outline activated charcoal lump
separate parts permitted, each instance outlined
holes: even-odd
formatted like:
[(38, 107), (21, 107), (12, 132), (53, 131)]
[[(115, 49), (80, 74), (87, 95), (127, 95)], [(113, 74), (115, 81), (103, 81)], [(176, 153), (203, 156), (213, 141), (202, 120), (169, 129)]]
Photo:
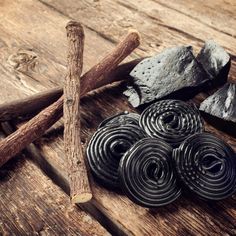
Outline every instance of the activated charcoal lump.
[(213, 40), (210, 40), (206, 41), (203, 47), (197, 57), (198, 62), (201, 63), (205, 70), (214, 78), (219, 78), (219, 79), (214, 81), (225, 83), (227, 80), (228, 74), (230, 67), (230, 55), (219, 45)]
[(204, 84), (210, 80), (212, 80), (212, 78), (203, 68), (201, 64), (197, 61), (192, 52), (192, 47), (179, 46), (179, 47), (170, 48), (165, 50), (161, 53), (157, 55), (143, 60), (132, 70), (130, 74), (133, 78), (133, 83), (129, 85), (127, 89), (124, 93), (127, 97), (132, 106), (137, 107), (143, 104), (148, 103), (157, 99), (163, 98), (177, 91), (181, 90), (185, 88), (195, 88)]
[(236, 122), (236, 85), (232, 83), (226, 83), (223, 87), (218, 90), (213, 94), (203, 101), (200, 106), (200, 110), (205, 112), (206, 113), (217, 117), (227, 121)]

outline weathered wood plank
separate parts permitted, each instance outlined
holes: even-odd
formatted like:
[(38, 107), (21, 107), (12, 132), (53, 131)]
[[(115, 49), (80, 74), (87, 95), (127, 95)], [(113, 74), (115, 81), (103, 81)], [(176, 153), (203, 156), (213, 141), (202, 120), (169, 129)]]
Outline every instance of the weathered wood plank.
[[(105, 235), (109, 233), (95, 220), (77, 208), (68, 213), (68, 207), (69, 204), (68, 197), (35, 167), (32, 163), (28, 161), (20, 161), (15, 165), (14, 161), (11, 166), (5, 166), (1, 170), (1, 199), (0, 234), (7, 235), (17, 235), (36, 234), (40, 231), (42, 234), (51, 235), (76, 235), (80, 234), (85, 235)], [(31, 27), (27, 28), (28, 24), (27, 18), (23, 20), (24, 24), (22, 28), (16, 26), (21, 21), (22, 15), (28, 17), (32, 11), (27, 11), (26, 1), (21, 5), (22, 1), (10, 3), (11, 2), (1, 1), (1, 17), (2, 21), (0, 37), (1, 39), (0, 50), (1, 64), (0, 62), (1, 80), (0, 86), (1, 92), (1, 102), (7, 101), (25, 96), (60, 83), (65, 69), (64, 62), (65, 58), (61, 49), (61, 62), (54, 59), (55, 50), (59, 52), (56, 48), (51, 51), (50, 41), (45, 49), (43, 44), (45, 36), (42, 34), (47, 28), (48, 19), (45, 19), (44, 27), (37, 31), (39, 37), (35, 37), (32, 41), (31, 36), (24, 38), (25, 34), (34, 34)], [(61, 29), (58, 31), (62, 33), (61, 38), (66, 38), (63, 34), (65, 25), (69, 18), (61, 18)], [(2, 179), (3, 175), (7, 177), (9, 175), (12, 181), (7, 179)], [(51, 32), (57, 27), (56, 23), (51, 28)], [(12, 170), (10, 175), (5, 168)], [(18, 15), (13, 9), (19, 9)], [(28, 2), (29, 5), (33, 5), (33, 2)], [(35, 192), (38, 188), (39, 195)], [(66, 43), (63, 49), (66, 50)], [(25, 5), (25, 9), (20, 7)], [(8, 21), (5, 16), (9, 16)], [(16, 32), (21, 32), (18, 36)], [(45, 7), (44, 11), (48, 10)]]
[[(143, 40), (142, 44), (140, 48), (143, 52), (138, 51), (138, 55), (142, 54), (143, 56), (151, 55), (162, 50), (167, 47), (175, 46), (180, 44), (193, 45), (195, 52), (200, 50), (200, 48), (205, 40), (213, 38), (221, 45), (226, 48), (228, 52), (232, 54), (233, 58), (233, 64), (235, 65), (236, 44), (236, 40), (229, 35), (219, 31), (203, 23), (197, 18), (196, 19), (152, 0), (143, 1), (141, 0), (136, 1), (130, 0), (126, 1), (118, 0), (114, 1), (110, 0), (96, 1), (84, 0), (79, 2), (72, 0), (65, 1), (45, 0), (41, 0), (41, 1), (59, 11), (82, 22), (82, 23), (95, 30), (105, 37), (115, 41), (118, 39), (124, 30), (132, 28), (137, 28), (141, 33)], [(234, 66), (231, 70), (231, 78), (236, 79), (236, 70)], [(231, 15), (226, 15), (227, 19), (231, 19)], [(204, 15), (208, 14), (207, 7)], [(224, 6), (222, 2), (222, 7), (224, 10)], [(189, 3), (186, 8), (191, 4)]]
[[(153, 235), (159, 235), (187, 233), (195, 235), (216, 235), (220, 232), (223, 234), (231, 234), (235, 232), (236, 215), (235, 200), (230, 199), (221, 203), (209, 204), (189, 196), (183, 197), (177, 202), (168, 207), (159, 209), (152, 211), (137, 206), (131, 202), (125, 197), (112, 192), (108, 191), (94, 183), (92, 186), (96, 205), (101, 211), (111, 219), (127, 234), (140, 235), (150, 234)], [(53, 165), (60, 174), (66, 178), (63, 153), (63, 141), (60, 136), (54, 137), (50, 141), (46, 138), (38, 141), (37, 145), (41, 154), (44, 155), (49, 164)], [(83, 103), (83, 107), (87, 111), (85, 115), (83, 112), (83, 120), (82, 125), (84, 129), (82, 134), (86, 142), (84, 145), (85, 148), (88, 140), (98, 123), (96, 114), (95, 113), (98, 108), (105, 117), (113, 106), (120, 106), (120, 104), (114, 101), (111, 104), (104, 102), (100, 105), (100, 101), (93, 97), (93, 104), (89, 98)], [(209, 130), (231, 142), (236, 150), (235, 139), (223, 134), (208, 126)], [(122, 99), (121, 93), (116, 99)], [(93, 107), (96, 103), (96, 109)], [(113, 92), (117, 91), (115, 88)]]
[[(160, 213), (154, 213), (142, 208), (135, 206), (122, 196), (118, 196), (97, 186), (94, 188), (96, 204), (108, 217), (113, 219), (127, 234), (135, 234), (139, 235), (146, 234), (187, 234), (200, 234), (205, 235), (223, 233), (235, 233), (234, 223), (235, 209), (233, 208), (234, 200), (230, 200), (221, 205), (210, 205), (195, 199), (193, 203), (189, 196), (166, 209), (161, 209)], [(134, 8), (130, 10), (123, 4), (122, 7), (110, 1), (103, 1), (98, 3), (94, 3), (94, 7), (89, 7), (89, 1), (84, 1), (76, 8), (74, 8), (75, 1), (70, 1), (72, 11), (66, 11), (71, 16), (80, 20), (91, 27), (115, 41), (121, 31), (125, 28), (118, 23), (121, 17), (124, 17), (123, 22), (130, 22), (128, 28), (143, 25), (140, 30), (144, 36), (144, 50), (149, 52), (161, 49), (156, 47), (151, 48), (145, 43), (155, 39), (153, 35), (158, 33), (158, 39), (163, 39), (165, 46), (180, 43), (190, 43), (194, 45), (199, 49), (201, 43), (202, 34), (206, 35), (206, 38), (214, 32), (215, 37), (220, 38), (221, 42), (228, 47), (228, 42), (232, 40), (231, 38), (211, 29), (209, 33), (207, 27), (201, 28), (195, 19), (189, 21), (189, 17), (184, 17), (180, 14), (176, 15), (180, 18), (180, 23), (189, 25), (182, 25), (176, 30), (182, 30), (187, 27), (188, 29), (195, 26), (192, 30), (193, 36), (190, 41), (188, 34), (182, 39), (176, 32), (172, 33), (172, 38), (164, 38), (165, 32), (160, 30), (156, 29), (151, 32), (150, 27), (153, 27), (154, 23), (158, 21), (158, 18), (154, 18), (149, 11), (153, 9), (153, 5), (147, 4), (139, 4), (129, 1), (129, 6), (139, 6), (146, 5), (150, 7), (145, 10), (145, 17), (140, 9)], [(88, 121), (82, 126), (88, 128), (88, 132), (84, 128), (84, 136), (87, 141), (86, 136), (91, 136), (91, 125), (85, 125), (90, 122), (94, 124), (96, 119), (92, 113), (87, 114), (90, 109), (94, 111), (93, 107), (86, 103), (87, 112), (85, 120)], [(169, 28), (173, 27), (175, 19), (168, 10), (162, 17), (161, 22), (169, 26)], [(103, 115), (110, 112), (112, 108), (105, 102), (101, 107), (98, 101), (97, 106)], [(52, 152), (53, 148), (45, 143), (46, 146), (40, 145), (40, 150), (43, 155)], [(222, 207), (227, 210), (221, 215), (215, 218), (215, 208)], [(62, 164), (50, 158), (54, 165), (58, 165), (57, 170), (61, 169), (60, 173), (63, 173)], [(227, 140), (236, 147), (234, 139), (224, 135)], [(221, 224), (221, 219), (230, 218), (230, 222)], [(60, 5), (65, 10), (66, 6), (55, 1), (53, 5)], [(219, 132), (210, 127), (207, 129), (212, 130), (219, 135)], [(61, 141), (59, 137), (56, 143), (57, 148)], [(88, 15), (97, 15), (96, 20)], [(149, 23), (142, 25), (145, 19)], [(201, 29), (201, 32), (193, 32), (197, 29)], [(131, 13), (139, 11), (136, 16)], [(122, 101), (121, 92), (118, 96)], [(231, 79), (235, 79), (234, 78), (231, 72)], [(169, 18), (165, 14), (170, 14)], [(162, 11), (166, 10), (162, 7)], [(146, 17), (147, 13), (150, 17)], [(115, 100), (113, 104), (117, 104)], [(171, 31), (176, 31), (175, 28)], [(230, 50), (235, 50), (230, 47)], [(171, 227), (168, 223), (171, 222)]]
[[(184, 41), (196, 43), (208, 38), (216, 38), (222, 46), (224, 46), (232, 50), (236, 49), (235, 42), (231, 42), (232, 36), (224, 33), (219, 30), (201, 22), (202, 17), (198, 13), (198, 17), (194, 18), (189, 14), (184, 14), (189, 9), (193, 12), (201, 9), (203, 17), (214, 17), (215, 21), (211, 22), (217, 25), (217, 23), (223, 23), (220, 18), (218, 19), (209, 9), (209, 5), (221, 6), (223, 12), (226, 5), (223, 0), (217, 0), (218, 4), (213, 1), (209, 1), (201, 6), (201, 2), (203, 1), (192, 3), (194, 6), (198, 5), (199, 7), (191, 8), (191, 1), (170, 1), (166, 4), (162, 3), (167, 1), (157, 0), (149, 0), (145, 2), (141, 0), (135, 1), (131, 0), (127, 1), (118, 0), (114, 1), (109, 0), (97, 1), (84, 0), (79, 3), (73, 0), (64, 1), (46, 0), (40, 0), (43, 2), (53, 7), (64, 14), (78, 19), (86, 25), (90, 27), (114, 41), (116, 41), (122, 29), (130, 28), (134, 27), (139, 29), (145, 39), (143, 43), (148, 45), (157, 41), (164, 43), (169, 42), (168, 46), (172, 44), (183, 43)], [(230, 14), (224, 14), (224, 18), (235, 23), (234, 17)], [(214, 11), (222, 15), (221, 10), (218, 6)], [(235, 34), (236, 30), (231, 27), (231, 32)], [(184, 11), (177, 11), (176, 8), (182, 8)], [(177, 7), (168, 7), (172, 4)], [(229, 29), (228, 21), (223, 24), (227, 24)], [(97, 17), (92, 17), (95, 13)], [(169, 35), (173, 37), (164, 37)], [(156, 45), (151, 45), (155, 48)]]
[[(133, 235), (163, 235), (172, 234), (205, 235), (236, 234), (236, 219), (235, 199), (230, 199), (221, 203), (210, 204), (188, 196), (182, 198), (177, 202), (170, 206), (153, 211), (136, 206), (125, 197), (106, 190), (93, 183), (95, 199), (94, 203), (123, 233)], [(202, 36), (200, 41), (194, 36), (187, 35), (177, 29), (158, 25), (158, 20), (148, 17), (143, 13), (139, 11), (134, 12), (133, 7), (129, 9), (124, 5), (104, 0), (96, 3), (98, 6), (88, 10), (90, 1), (74, 1), (76, 8), (84, 8), (84, 11), (75, 12), (73, 17), (86, 23), (89, 28), (93, 28), (105, 37), (114, 36), (109, 42), (87, 29), (85, 46), (91, 45), (90, 50), (85, 52), (87, 66), (93, 64), (97, 58), (97, 53), (104, 52), (112, 46), (112, 41), (116, 41), (125, 29), (136, 26), (140, 27), (145, 41), (141, 49), (137, 51), (136, 55), (143, 55), (147, 56), (151, 53), (158, 51), (165, 47), (177, 44), (193, 44), (198, 49), (202, 43)], [(8, 37), (3, 37), (3, 41), (7, 45), (16, 40), (19, 46), (25, 44), (30, 47), (35, 47), (39, 44), (42, 59), (38, 65), (45, 60), (53, 68), (50, 75), (52, 86), (58, 77), (64, 70), (65, 62), (63, 58), (65, 47), (64, 22), (67, 17), (39, 3), (30, 1), (23, 1), (20, 7), (16, 8), (17, 3), (5, 3), (11, 6), (10, 14), (4, 7), (0, 7), (8, 23), (8, 27), (0, 25), (3, 34), (11, 36), (10, 43)], [(122, 86), (89, 95), (82, 103), (82, 139), (84, 147), (98, 124), (103, 118), (120, 111), (132, 109), (122, 95)], [(49, 133), (37, 142), (38, 152), (44, 156), (47, 166), (51, 165), (54, 178), (63, 179), (66, 184), (65, 164), (64, 159), (61, 122)], [(31, 84), (37, 77), (38, 72), (32, 75), (28, 71), (17, 71), (17, 67), (8, 74), (20, 90), (20, 86), (15, 76), (16, 71), (25, 82), (25, 75), (31, 75), (31, 79), (27, 77), (29, 91), (35, 88)], [(45, 37), (38, 31), (34, 31), (29, 35), (25, 33), (24, 28), (31, 29), (36, 23), (40, 30), (47, 28), (48, 32), (54, 31), (48, 40), (52, 45), (54, 39), (59, 47), (55, 48), (41, 42)], [(20, 20), (22, 12), (35, 12), (34, 21)], [(8, 68), (7, 59), (12, 52), (11, 48), (5, 46), (3, 51), (5, 56), (3, 60), (4, 68)], [(210, 130), (223, 137), (236, 147), (236, 140), (207, 126)], [(39, 86), (48, 86), (47, 79), (39, 76)], [(19, 22), (22, 31), (10, 27), (15, 21)], [(219, 36), (224, 44), (228, 43), (228, 36)], [(156, 45), (157, 39), (160, 40), (161, 47)], [(179, 14), (179, 20), (187, 20)], [(95, 19), (98, 19), (97, 24), (100, 28), (96, 28)], [(230, 50), (235, 53), (234, 45)], [(127, 26), (127, 22), (132, 24)], [(24, 92), (27, 93), (27, 87)]]
[(167, 7), (168, 8), (172, 9), (190, 17), (191, 18), (195, 19), (199, 22), (212, 28), (218, 31), (229, 35), (235, 38), (236, 36), (236, 29), (231, 25), (235, 25), (236, 21), (235, 13), (236, 9), (236, 4), (234, 0), (222, 0), (208, 1), (200, 0), (196, 1), (186, 0), (188, 1), (182, 0), (175, 1), (173, 0), (168, 1), (162, 0), (153, 0)]
[[(1, 9), (0, 16), (2, 20), (0, 23), (1, 32), (0, 37), (0, 52), (1, 68), (4, 72), (2, 76), (5, 82), (0, 84), (5, 87), (1, 91), (5, 93), (8, 100), (11, 99), (11, 93), (6, 91), (6, 86), (13, 86), (19, 91), (18, 96), (20, 97), (40, 91), (45, 90), (45, 88), (54, 87), (62, 83), (66, 70), (66, 39), (65, 26), (69, 18), (59, 14), (44, 7), (44, 12), (41, 12), (41, 8), (33, 1), (24, 1), (1, 1), (0, 7)], [(85, 27), (85, 46), (84, 71), (86, 71), (107, 53), (112, 47), (112, 43), (100, 37), (96, 37), (98, 35)], [(34, 14), (29, 14), (34, 4), (36, 5)], [(96, 48), (96, 57), (94, 57), (95, 53)]]
[[(16, 159), (10, 162), (2, 168), (0, 170), (0, 225), (0, 235), (89, 235), (110, 235), (97, 221), (77, 207), (72, 209), (71, 207), (68, 196), (58, 187), (36, 166), (32, 162), (25, 154), (24, 158)], [(1, 139), (5, 136), (0, 130), (0, 135)]]

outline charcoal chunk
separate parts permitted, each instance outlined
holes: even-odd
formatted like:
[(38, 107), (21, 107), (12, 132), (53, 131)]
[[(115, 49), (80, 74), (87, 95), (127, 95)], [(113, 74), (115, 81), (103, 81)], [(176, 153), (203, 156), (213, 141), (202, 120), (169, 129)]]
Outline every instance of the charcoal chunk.
[(214, 94), (210, 96), (202, 102), (200, 106), (200, 110), (213, 116), (215, 116), (224, 120), (229, 121), (236, 122), (236, 85), (232, 83), (226, 83), (223, 87), (216, 91)]
[(212, 78), (203, 68), (201, 64), (197, 61), (192, 52), (192, 48), (190, 47), (181, 46), (179, 47), (170, 48), (165, 50), (161, 53), (151, 58), (147, 58), (142, 61), (131, 71), (130, 75), (134, 78), (132, 83), (124, 93), (128, 98), (129, 102), (135, 107), (143, 104), (148, 103), (154, 100), (163, 98), (170, 94), (185, 88), (197, 87), (212, 79)]
[(213, 40), (210, 40), (206, 41), (203, 47), (197, 57), (197, 59), (202, 65), (205, 70), (213, 77), (220, 77), (221, 79), (216, 81), (226, 82), (228, 75), (228, 74), (230, 67), (230, 55), (219, 45)]

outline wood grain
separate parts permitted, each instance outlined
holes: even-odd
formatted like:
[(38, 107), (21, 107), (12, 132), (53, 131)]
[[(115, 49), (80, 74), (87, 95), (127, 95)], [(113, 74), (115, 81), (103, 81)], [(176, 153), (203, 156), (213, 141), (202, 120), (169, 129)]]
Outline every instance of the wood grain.
[[(23, 160), (15, 160), (9, 163), (0, 169), (0, 186), (1, 190), (0, 195), (0, 235), (85, 235), (89, 236), (94, 235), (110, 235), (95, 219), (78, 208), (71, 208), (68, 200), (68, 196), (58, 187), (38, 168), (31, 162), (27, 153), (25, 153)], [(0, 130), (0, 139), (4, 138), (5, 134)]]
[[(163, 4), (164, 1), (158, 1), (148, 0), (144, 2), (140, 0), (135, 2), (132, 0), (125, 1), (119, 0), (114, 1), (110, 0), (105, 0), (91, 3), (91, 1), (87, 0), (82, 1), (78, 7), (75, 0), (68, 0), (68, 3), (50, 0), (42, 0), (42, 2), (51, 6), (55, 9), (70, 17), (80, 20), (85, 25), (99, 32), (105, 37), (117, 42), (119, 35), (126, 29), (135, 28), (140, 30), (143, 40), (140, 50), (136, 53), (143, 56), (152, 55), (163, 50), (165, 48), (180, 45), (193, 45), (195, 54), (198, 52), (205, 41), (212, 38), (232, 54), (234, 68), (231, 69), (230, 78), (236, 80), (235, 58), (236, 44), (235, 39), (231, 36), (202, 23), (201, 22), (202, 17), (199, 13), (197, 19), (178, 11), (180, 7), (181, 3), (176, 3), (172, 5), (179, 5), (173, 9), (170, 7), (170, 3)], [(209, 18), (213, 15), (215, 20), (211, 23), (215, 24), (222, 22), (217, 18), (219, 13), (214, 15), (212, 11), (215, 5), (218, 6), (213, 12), (220, 11), (219, 6), (221, 1), (222, 8), (227, 7), (227, 10), (231, 5), (234, 10), (234, 1), (232, 0), (227, 3), (219, 0), (218, 3), (211, 1), (204, 4), (204, 8), (200, 7), (191, 8), (191, 3), (185, 4), (185, 13), (190, 7), (192, 12), (204, 11), (206, 16)], [(229, 18), (223, 22), (233, 21), (232, 13), (224, 16)], [(95, 20), (93, 15), (97, 16)], [(194, 5), (198, 5), (196, 2)]]
[[(64, 13), (81, 21), (88, 26), (96, 30), (115, 41), (121, 31), (127, 28), (142, 26), (140, 30), (144, 41), (142, 46), (147, 54), (162, 50), (165, 47), (172, 46), (178, 44), (192, 44), (198, 51), (204, 40), (213, 37), (232, 54), (235, 52), (235, 42), (232, 38), (209, 27), (202, 27), (202, 24), (198, 23), (198, 19), (194, 20), (175, 11), (150, 1), (137, 4), (132, 1), (120, 1), (116, 4), (106, 0), (98, 3), (93, 3), (93, 7), (89, 7), (89, 1), (83, 1), (76, 10), (72, 9), (75, 2), (73, 0), (66, 6), (55, 1), (49, 3), (58, 9), (63, 8)], [(192, 200), (192, 196), (187, 196), (172, 206), (152, 212), (142, 208), (136, 207), (129, 201), (122, 196), (119, 196), (103, 189), (96, 185), (94, 191), (97, 206), (111, 219), (115, 221), (126, 234), (139, 235), (164, 235), (168, 234), (173, 235), (179, 234), (198, 235), (217, 235), (219, 232), (231, 234), (235, 232), (235, 220), (233, 216), (235, 213), (234, 202), (233, 198), (223, 203), (224, 213), (215, 217), (215, 212), (217, 208), (222, 209), (222, 204), (209, 205), (196, 199)], [(99, 107), (100, 112), (105, 117), (110, 115), (112, 108), (113, 107), (103, 100), (103, 106)], [(234, 139), (208, 126), (208, 129), (224, 138), (235, 147)], [(93, 130), (83, 123), (83, 127), (88, 127), (87, 133), (84, 129), (84, 136), (86, 140), (90, 137)], [(233, 71), (231, 68), (230, 79), (235, 80), (234, 70), (235, 66), (233, 61)], [(84, 119), (89, 123), (94, 121), (86, 115)], [(219, 223), (221, 220), (230, 218), (230, 222)], [(121, 104), (114, 100), (112, 104), (119, 104), (120, 111), (122, 111)], [(92, 17), (84, 17), (97, 14), (96, 22)], [(86, 104), (87, 112), (90, 108), (93, 112), (95, 108), (90, 107)], [(122, 100), (122, 95), (117, 95), (116, 100)], [(48, 146), (42, 153), (49, 151), (51, 150)], [(135, 15), (131, 13), (139, 12)], [(127, 220), (122, 221), (123, 217)], [(97, 123), (92, 126), (96, 127)], [(58, 146), (59, 140), (56, 142)], [(71, 12), (69, 9), (71, 5)]]
[[(148, 0), (144, 2), (140, 0), (135, 1), (131, 0), (127, 1), (117, 0), (105, 0), (97, 2), (92, 2), (89, 0), (83, 0), (79, 5), (73, 0), (68, 0), (68, 2), (59, 2), (55, 0), (42, 0), (42, 2), (51, 6), (55, 9), (70, 17), (76, 18), (89, 27), (93, 28), (114, 41), (118, 39), (119, 35), (124, 29), (137, 27), (142, 35), (143, 39), (142, 47), (145, 51), (154, 52), (160, 47), (160, 51), (167, 46), (186, 43), (199, 47), (204, 40), (211, 38), (217, 39), (220, 44), (225, 47), (231, 52), (236, 49), (235, 42), (231, 40), (231, 35), (226, 34), (207, 25), (201, 23), (202, 16), (199, 13), (195, 20), (190, 14), (183, 14), (179, 9), (185, 9), (184, 12), (204, 12), (203, 17), (211, 18), (212, 24), (216, 25), (222, 22), (217, 18), (221, 13), (219, 6), (221, 2), (222, 12), (225, 6), (229, 9), (232, 5), (232, 13), (235, 5), (233, 0), (229, 1), (228, 4), (221, 0), (213, 1), (193, 3), (189, 0), (187, 4), (182, 1), (172, 1), (156, 0)], [(234, 18), (231, 13), (224, 16), (230, 18), (230, 22), (235, 22)], [(90, 16), (96, 14), (96, 19)], [(211, 12), (214, 8), (215, 15)], [(226, 20), (223, 24), (227, 25)], [(231, 26), (231, 32), (233, 31)]]
[[(232, 67), (230, 73), (230, 79), (235, 81), (235, 65), (236, 43), (234, 38), (209, 26), (205, 26), (200, 22), (202, 18), (199, 14), (195, 20), (175, 9), (160, 4), (153, 1), (143, 2), (125, 1), (91, 1), (87, 0), (79, 1), (70, 0), (64, 1), (45, 1), (46, 5), (39, 2), (23, 1), (20, 5), (18, 1), (4, 3), (6, 4), (0, 7), (0, 15), (5, 17), (4, 25), (0, 23), (1, 35), (1, 57), (3, 64), (0, 69), (3, 73), (4, 85), (0, 83), (3, 89), (2, 101), (9, 99), (14, 90), (16, 91), (15, 97), (33, 93), (36, 87), (38, 91), (59, 83), (57, 79), (59, 74), (65, 71), (65, 62), (64, 58), (66, 47), (63, 37), (64, 28), (57, 27), (72, 17), (85, 23), (85, 33), (88, 39), (85, 43), (85, 65), (89, 67), (102, 57), (128, 28), (139, 27), (143, 40), (142, 45), (132, 57), (149, 56), (167, 47), (182, 44), (191, 44), (198, 50), (205, 39), (212, 37), (229, 51), (233, 57)], [(235, 197), (226, 201), (215, 203), (207, 203), (186, 194), (177, 202), (170, 206), (153, 211), (136, 206), (125, 197), (104, 189), (93, 182), (92, 187), (95, 198), (94, 203), (100, 210), (120, 230), (121, 234), (130, 235), (236, 235), (236, 220)], [(100, 121), (109, 116), (124, 110), (133, 110), (122, 95), (123, 86), (100, 90), (86, 97), (82, 102), (82, 110), (81, 124), (83, 128), (81, 136), (84, 148)], [(60, 122), (46, 135), (36, 143), (38, 152), (43, 155), (48, 166), (53, 167), (51, 171), (54, 178), (58, 177), (63, 178), (68, 187), (65, 169), (65, 158), (63, 153), (62, 127)], [(16, 41), (16, 48), (29, 47), (37, 51), (38, 59), (38, 66), (48, 62), (50, 66), (47, 72), (47, 78), (51, 78), (49, 83), (42, 74), (37, 82), (33, 82), (39, 73), (27, 71), (22, 72), (9, 66), (8, 58), (16, 50), (11, 46)], [(236, 140), (228, 135), (215, 129), (207, 124), (207, 129), (224, 139), (236, 149)], [(206, 2), (201, 10), (191, 8), (192, 12), (200, 11), (204, 14), (203, 21), (206, 17), (210, 20), (212, 11), (210, 5), (215, 3), (210, 0), (208, 5)], [(227, 13), (230, 9), (225, 8), (224, 1), (217, 0), (217, 4), (222, 6), (216, 10), (224, 17), (226, 23), (233, 16)], [(48, 36), (48, 41), (53, 42), (52, 46), (47, 45), (40, 31), (46, 28), (54, 34)], [(35, 12), (33, 19), (29, 20), (24, 12)], [(38, 26), (38, 30), (32, 30), (36, 22)], [(192, 7), (189, 0), (185, 8)], [(24, 82), (27, 86), (21, 85), (20, 81)], [(25, 35), (25, 30), (32, 33)], [(21, 78), (16, 80), (16, 73)], [(235, 32), (234, 28), (230, 26), (231, 30)], [(197, 99), (203, 99), (200, 95)], [(31, 156), (37, 161), (37, 157)], [(29, 79), (28, 75), (34, 77)], [(13, 22), (18, 22), (17, 26)]]
[[(34, 115), (57, 100), (63, 93), (62, 87), (58, 87), (50, 89), (45, 91), (41, 92), (22, 98), (18, 98), (14, 100), (0, 104), (0, 121), (8, 121), (14, 119), (21, 119), (23, 120), (33, 116)], [(131, 71), (143, 58), (139, 58), (133, 60), (126, 63), (122, 63), (113, 70), (108, 73), (102, 75), (100, 80), (104, 80), (109, 83), (114, 82), (118, 82), (122, 80), (126, 80), (130, 78), (129, 74)]]
[(14, 119), (27, 119), (27, 118), (32, 116), (37, 113), (37, 112), (50, 105), (54, 102), (58, 100), (62, 95), (62, 90), (61, 86), (56, 88), (50, 89), (50, 90), (37, 93), (30, 96), (25, 97), (21, 99), (19, 98), (13, 101), (4, 103), (0, 105), (0, 120), (3, 121), (8, 121)]
[(230, 26), (236, 23), (235, 13), (236, 9), (236, 5), (234, 0), (230, 0), (224, 1), (220, 0), (212, 1), (206, 1), (202, 0), (196, 1), (186, 0), (188, 1), (182, 0), (176, 1), (172, 0), (168, 1), (160, 0), (153, 0), (156, 2), (163, 5), (168, 9), (169, 8), (173, 10), (189, 17), (190, 18), (194, 19), (204, 26), (202, 27), (208, 26), (218, 31), (228, 35), (235, 38), (235, 30)]
[[(17, 130), (8, 136), (0, 142), (0, 167), (25, 148), (25, 147), (39, 138), (54, 124), (62, 117), (63, 111), (63, 106), (64, 96), (62, 95), (58, 100), (43, 110), (23, 125)], [(101, 75), (107, 75), (118, 66), (119, 63), (123, 60), (138, 46), (140, 42), (140, 37), (137, 31), (131, 31), (121, 40), (111, 52), (82, 76), (82, 81), (80, 93), (81, 97), (85, 95), (94, 89), (96, 89), (113, 82), (115, 82), (110, 80), (115, 78), (109, 78)]]
[[(196, 235), (218, 235), (219, 231), (222, 234), (233, 234), (235, 231), (235, 216), (236, 212), (235, 205), (235, 199), (233, 198), (223, 202), (210, 204), (200, 200), (190, 195), (183, 196), (175, 203), (167, 207), (161, 208), (154, 211), (142, 208), (134, 204), (125, 197), (116, 193), (107, 190), (101, 187), (96, 183), (92, 182), (92, 188), (96, 206), (110, 219), (112, 219), (124, 234), (131, 235), (164, 235), (168, 234), (173, 235), (185, 234)], [(114, 88), (110, 93), (117, 93), (116, 98), (111, 103), (103, 101), (100, 105), (100, 98), (106, 94), (104, 93), (88, 99), (83, 103), (82, 109), (83, 111), (82, 122), (82, 128), (83, 126), (82, 137), (87, 142), (83, 145), (85, 149), (89, 139), (101, 120), (94, 114), (98, 108), (103, 117), (109, 116), (113, 106), (119, 107), (118, 113), (122, 111), (121, 107), (123, 98), (121, 94)], [(64, 177), (64, 181), (67, 182), (66, 177), (65, 167), (63, 163), (63, 153), (59, 150), (63, 150), (63, 143), (59, 135), (52, 140), (50, 139), (40, 140), (37, 144), (40, 154), (43, 155), (50, 165), (53, 165), (56, 170)], [(207, 129), (226, 140), (236, 149), (235, 140), (229, 136), (212, 128), (213, 127), (207, 126)], [(95, 103), (96, 108), (93, 107)], [(121, 102), (116, 102), (118, 100)]]

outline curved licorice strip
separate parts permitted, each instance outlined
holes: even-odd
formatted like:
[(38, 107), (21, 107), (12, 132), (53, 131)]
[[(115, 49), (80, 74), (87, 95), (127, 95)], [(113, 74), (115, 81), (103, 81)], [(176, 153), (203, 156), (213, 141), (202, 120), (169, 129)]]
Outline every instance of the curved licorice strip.
[(195, 105), (191, 105), (182, 101), (178, 100), (163, 100), (155, 103), (146, 108), (142, 113), (140, 119), (140, 125), (145, 131), (149, 136), (159, 138), (169, 143), (174, 147), (176, 147), (183, 141), (188, 137), (195, 133), (203, 132), (203, 122), (201, 118), (198, 110)]
[(208, 133), (200, 133), (191, 136), (182, 143), (179, 148), (174, 150), (173, 154), (176, 164), (177, 173), (185, 186), (201, 198), (212, 200), (219, 200), (227, 198), (236, 192), (236, 155), (232, 148), (227, 144), (212, 134)]
[(154, 138), (145, 138), (137, 142), (121, 159), (119, 167), (119, 175), (122, 188), (125, 194), (135, 203), (142, 206), (152, 208), (166, 205), (177, 199), (181, 195), (181, 190), (176, 179), (176, 175), (172, 166), (172, 147), (164, 141)]
[(118, 125), (122, 125), (129, 124), (138, 125), (139, 127), (139, 121), (140, 115), (136, 113), (130, 113), (127, 111), (125, 111), (123, 112), (108, 118), (101, 122), (98, 128), (105, 127), (103, 126)]
[(146, 136), (143, 130), (139, 127), (131, 124), (126, 125), (108, 126), (100, 129), (95, 132), (90, 141), (87, 148), (87, 157), (88, 163), (92, 173), (96, 180), (105, 186), (112, 189), (119, 188), (118, 175), (118, 169), (119, 163), (121, 158), (128, 149), (135, 143)]

